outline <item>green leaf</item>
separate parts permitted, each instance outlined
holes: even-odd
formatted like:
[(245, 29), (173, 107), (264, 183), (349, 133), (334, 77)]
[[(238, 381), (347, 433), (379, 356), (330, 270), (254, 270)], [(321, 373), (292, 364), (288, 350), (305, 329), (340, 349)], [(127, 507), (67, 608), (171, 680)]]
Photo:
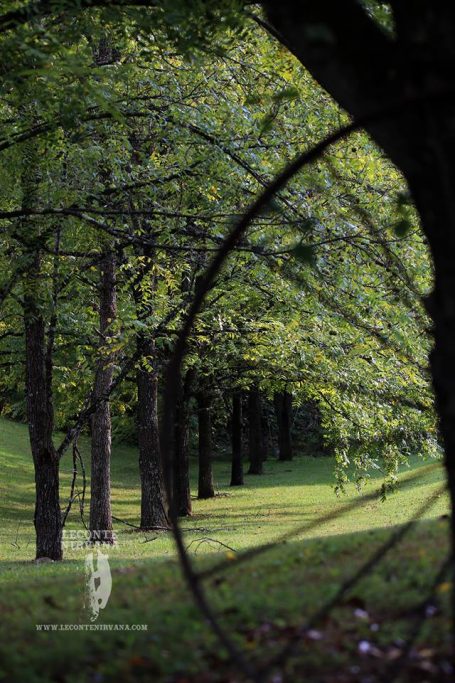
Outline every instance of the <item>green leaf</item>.
[(404, 218), (402, 219), (401, 219), (393, 225), (393, 229), (397, 237), (403, 237), (408, 233), (411, 228), (411, 224), (409, 220), (405, 218)]
[(307, 233), (311, 232), (316, 225), (317, 224), (317, 220), (313, 217), (308, 217), (299, 223), (299, 228), (301, 232)]
[(315, 249), (313, 245), (299, 243), (293, 248), (292, 252), (295, 257), (302, 262), (308, 264), (314, 265), (316, 259), (315, 254)]

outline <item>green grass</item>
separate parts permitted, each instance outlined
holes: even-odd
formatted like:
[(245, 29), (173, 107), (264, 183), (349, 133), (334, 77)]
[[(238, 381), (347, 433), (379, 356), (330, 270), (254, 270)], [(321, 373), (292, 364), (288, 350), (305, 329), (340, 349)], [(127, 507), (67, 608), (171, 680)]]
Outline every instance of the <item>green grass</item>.
[[(0, 419), (0, 469), (1, 473), (0, 598), (0, 680), (55, 681), (94, 681), (178, 680), (179, 673), (186, 672), (187, 680), (220, 680), (232, 667), (189, 597), (181, 579), (171, 534), (136, 533), (124, 524), (117, 524), (118, 545), (110, 553), (113, 582), (112, 595), (97, 624), (148, 624), (147, 632), (36, 632), (36, 624), (82, 624), (90, 622), (84, 608), (84, 549), (65, 550), (65, 562), (42, 565), (33, 564), (33, 471), (25, 426)], [(382, 503), (378, 497), (341, 517), (306, 531), (305, 526), (331, 511), (344, 508), (360, 496), (353, 485), (341, 499), (333, 494), (333, 460), (302, 457), (288, 463), (267, 461), (263, 477), (246, 477), (245, 487), (229, 489), (229, 464), (221, 460), (214, 465), (218, 496), (210, 501), (194, 501), (194, 517), (183, 522), (185, 541), (197, 566), (206, 567), (222, 559), (230, 559), (230, 570), (216, 575), (207, 582), (208, 593), (219, 617), (248, 656), (263, 660), (303, 618), (334, 593), (342, 580), (351, 574), (395, 528), (406, 521), (443, 481), (442, 467), (413, 459), (410, 472), (403, 470), (401, 489)], [(447, 499), (444, 493), (395, 553), (389, 555), (372, 575), (362, 581), (330, 619), (320, 626), (323, 640), (313, 643), (309, 655), (296, 657), (285, 668), (290, 680), (299, 680), (304, 665), (306, 680), (322, 681), (336, 670), (348, 670), (360, 639), (372, 640), (385, 654), (395, 638), (404, 636), (409, 625), (406, 617), (423, 595), (447, 548)], [(112, 468), (113, 515), (135, 525), (139, 517), (137, 454), (132, 448), (121, 446), (114, 449)], [(447, 636), (446, 589), (439, 592), (441, 612), (425, 626), (421, 641), (444, 653)], [(242, 564), (236, 562), (236, 553), (277, 539), (298, 529), (291, 538), (264, 554)], [(68, 455), (62, 463), (62, 502), (68, 494), (71, 465)], [(360, 495), (380, 489), (381, 477), (376, 472)], [(68, 522), (68, 529), (82, 528), (75, 508)], [(354, 603), (368, 611), (368, 619), (358, 619), (354, 614)], [(88, 462), (87, 441), (81, 441), (82, 452)], [(368, 671), (370, 658), (362, 658), (362, 670)], [(423, 476), (407, 481), (407, 477), (417, 472)], [(372, 621), (380, 626), (372, 635)], [(220, 544), (234, 548), (233, 554)]]

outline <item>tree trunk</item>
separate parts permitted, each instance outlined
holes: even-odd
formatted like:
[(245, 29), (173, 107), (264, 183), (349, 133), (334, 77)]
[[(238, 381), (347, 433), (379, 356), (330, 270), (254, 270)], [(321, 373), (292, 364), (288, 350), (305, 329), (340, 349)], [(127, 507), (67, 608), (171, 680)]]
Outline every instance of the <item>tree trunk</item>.
[(249, 432), (249, 458), (250, 464), (248, 474), (263, 474), (263, 440), (262, 435), (261, 412), (260, 395), (258, 389), (251, 389), (248, 396), (248, 410)]
[(173, 484), (174, 505), (176, 506), (178, 516), (190, 516), (192, 512), (192, 508), (190, 488), (189, 445), (189, 401), (191, 392), (191, 388), (194, 378), (194, 373), (191, 368), (187, 372), (180, 388), (180, 393), (176, 408), (174, 443)]
[[(137, 348), (141, 358), (136, 378), (138, 395), (136, 420), (138, 432), (139, 466), (141, 485), (141, 528), (169, 527), (169, 505), (165, 482), (165, 477), (169, 473), (164, 471), (164, 464), (161, 455), (160, 443), (158, 409), (158, 356), (155, 343), (145, 333), (137, 333)], [(152, 313), (154, 302), (153, 296), (156, 290), (156, 276), (149, 273), (154, 261), (154, 250), (150, 245), (141, 249), (136, 249), (140, 264), (133, 284), (132, 291), (136, 307), (136, 317), (146, 325), (148, 315)], [(133, 227), (140, 233), (146, 226), (140, 226), (133, 217)], [(133, 149), (138, 145), (136, 139), (132, 133), (130, 139)], [(147, 286), (143, 291), (143, 280), (148, 275)], [(130, 198), (130, 205), (133, 210), (134, 206)]]
[(44, 320), (38, 304), (39, 300), (39, 284), (41, 260), (39, 254), (36, 254), (25, 285), (24, 313), (26, 359), (26, 397), (29, 434), (35, 472), (35, 482), (36, 492), (34, 522), (36, 534), (36, 558), (48, 557), (54, 560), (62, 560), (62, 538), (61, 515), (59, 496), (59, 460), (52, 441), (53, 424), (54, 420), (51, 394), (46, 367), (46, 341)]
[[(115, 539), (112, 529), (110, 467), (111, 459), (112, 437), (111, 415), (109, 398), (101, 401), (91, 419), (91, 490), (89, 526), (92, 540), (104, 543), (113, 543)], [(96, 370), (93, 395), (95, 401), (109, 394), (112, 382), (114, 354), (110, 352), (109, 346), (112, 336), (111, 325), (116, 316), (116, 265), (114, 253), (108, 250), (100, 264), (99, 307), (100, 343), (98, 365)], [(94, 62), (99, 66), (115, 63), (119, 60), (119, 52), (112, 45), (110, 36), (102, 36), (93, 52)], [(99, 175), (106, 187), (112, 178), (112, 171), (102, 163), (98, 170)], [(103, 135), (99, 140), (103, 143)]]
[(270, 431), (269, 416), (267, 410), (267, 404), (261, 401), (261, 424), (262, 446), (262, 458), (263, 462), (267, 461), (271, 448)]
[[(454, 270), (449, 280), (445, 278), (449, 273), (441, 273), (440, 264), (435, 260), (436, 281), (430, 304), (434, 322), (434, 333), (435, 341), (434, 348), (431, 354), (431, 365), (437, 405), (440, 421), (440, 430), (444, 441), (445, 453), (445, 465), (447, 473), (449, 490), (452, 504), (452, 510), (455, 510), (455, 343), (455, 274), (454, 263), (450, 264)], [(455, 522), (452, 515), (452, 533), (453, 543), (455, 549)], [(440, 260), (447, 260), (447, 256)]]
[(240, 392), (234, 392), (232, 399), (232, 412), (231, 427), (232, 449), (232, 456), (231, 477), (230, 486), (239, 486), (244, 484), (243, 475), (242, 450), (242, 409), (241, 396)]
[(111, 440), (111, 417), (109, 400), (99, 400), (104, 396), (108, 396), (113, 378), (113, 356), (109, 349), (109, 342), (112, 336), (110, 328), (116, 314), (116, 292), (115, 259), (113, 253), (107, 253), (100, 266), (99, 309), (99, 318), (101, 339), (100, 348), (100, 355), (96, 372), (93, 395), (93, 399), (101, 401), (91, 419), (91, 486), (90, 517), (89, 524), (92, 540), (107, 543), (113, 543), (110, 482)]
[(199, 462), (198, 485), (198, 499), (205, 499), (214, 497), (213, 475), (212, 468), (212, 441), (211, 426), (210, 403), (209, 396), (205, 387), (201, 387), (197, 395), (198, 405), (199, 447)]
[[(30, 249), (27, 255), (30, 260), (30, 266), (24, 276), (24, 289), (23, 312), (24, 316), (26, 404), (29, 436), (34, 466), (36, 495), (35, 499), (34, 523), (36, 535), (36, 559), (45, 557), (55, 560), (62, 560), (62, 525), (59, 495), (59, 458), (54, 447), (52, 437), (54, 425), (54, 419), (52, 395), (52, 343), (46, 344), (46, 327), (43, 311), (45, 296), (41, 257), (39, 246), (42, 239), (40, 226), (31, 219), (26, 219), (18, 227), (30, 241)], [(40, 164), (38, 148), (33, 141), (27, 141), (22, 148), (22, 169), (21, 173), (22, 205), (23, 210), (32, 209), (37, 205), (40, 180)], [(22, 112), (26, 120), (30, 112), (25, 107)]]
[[(451, 518), (451, 532), (452, 552), (455, 552), (455, 342), (455, 202), (452, 196), (455, 179), (455, 164), (448, 148), (446, 154), (440, 149), (441, 157), (445, 160), (435, 159), (421, 185), (415, 187), (410, 183), (422, 220), (422, 224), (429, 241), (433, 257), (435, 278), (433, 291), (427, 300), (427, 309), (433, 320), (434, 347), (430, 355), (430, 360), (441, 434), (444, 444), (445, 462), (452, 513)], [(452, 596), (453, 602), (453, 614), (455, 619), (455, 589)], [(455, 563), (453, 569), (453, 582), (455, 587)]]
[(137, 419), (139, 454), (139, 464), (141, 484), (141, 520), (140, 525), (142, 529), (149, 529), (153, 527), (167, 527), (169, 522), (168, 517), (168, 509), (164, 483), (160, 451), (159, 434), (158, 407), (157, 403), (158, 395), (158, 379), (155, 372), (146, 365), (154, 355), (154, 346), (152, 342), (145, 344), (139, 338), (138, 343), (143, 349), (144, 357), (137, 374), (138, 401), (137, 406)]
[(292, 403), (292, 395), (288, 392), (276, 392), (274, 398), (275, 407), (278, 431), (278, 447), (279, 449), (278, 460), (283, 461), (291, 461), (293, 456), (292, 450), (291, 429)]

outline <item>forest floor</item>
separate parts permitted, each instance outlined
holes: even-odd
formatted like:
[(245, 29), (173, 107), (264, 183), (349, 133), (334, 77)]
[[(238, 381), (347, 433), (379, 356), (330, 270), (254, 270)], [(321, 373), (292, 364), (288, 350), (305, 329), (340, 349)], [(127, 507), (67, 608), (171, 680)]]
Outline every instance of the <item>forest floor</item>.
[[(444, 578), (428, 604), (422, 604), (447, 553), (447, 495), (438, 495), (436, 503), (375, 569), (344, 595), (337, 609), (305, 629), (306, 619), (335, 594), (339, 588), (443, 483), (442, 465), (414, 459), (409, 468), (403, 468), (399, 490), (382, 502), (379, 495), (362, 502), (361, 497), (380, 489), (382, 474), (374, 471), (360, 494), (352, 484), (341, 498), (334, 495), (333, 459), (298, 457), (288, 464), (267, 460), (263, 477), (245, 476), (245, 487), (229, 488), (229, 462), (221, 460), (214, 465), (218, 496), (208, 501), (194, 501), (194, 515), (183, 523), (185, 542), (198, 569), (207, 569), (222, 562), (223, 566), (206, 580), (207, 593), (219, 619), (249, 660), (263, 665), (292, 638), (297, 645), (295, 655), (282, 667), (275, 668), (271, 681), (311, 681), (319, 683), (373, 683), (392, 680), (453, 681), (449, 656), (448, 579)], [(137, 453), (132, 447), (114, 447), (112, 470), (113, 515), (123, 522), (116, 522), (118, 544), (108, 552), (112, 576), (112, 594), (95, 625), (147, 625), (147, 630), (72, 630), (91, 623), (84, 605), (85, 577), (84, 571), (87, 548), (65, 548), (64, 563), (35, 564), (33, 560), (33, 470), (25, 426), (0, 419), (0, 670), (0, 681), (86, 683), (149, 681), (180, 683), (206, 683), (242, 680), (194, 605), (181, 578), (170, 533), (138, 532), (126, 524), (139, 523)], [(241, 552), (286, 536), (277, 546), (242, 563)], [(62, 502), (68, 497), (72, 464), (69, 454), (62, 461)], [(404, 667), (405, 641), (421, 620), (421, 629)], [(76, 506), (67, 523), (68, 533), (83, 529)], [(36, 629), (39, 624), (69, 624), (71, 629), (48, 632)], [(322, 516), (338, 510), (346, 513), (325, 523), (314, 523)], [(87, 441), (80, 444), (88, 463)], [(354, 509), (348, 509), (355, 500), (361, 503)]]

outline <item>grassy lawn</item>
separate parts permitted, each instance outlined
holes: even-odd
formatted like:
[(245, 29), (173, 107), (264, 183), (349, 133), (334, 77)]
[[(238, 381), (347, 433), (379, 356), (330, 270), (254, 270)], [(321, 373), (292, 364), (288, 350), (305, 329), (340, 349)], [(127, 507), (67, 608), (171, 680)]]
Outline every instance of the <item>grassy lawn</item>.
[[(341, 606), (314, 629), (308, 638), (298, 637), (297, 626), (336, 591), (339, 585), (442, 484), (443, 474), (440, 464), (431, 466), (417, 459), (403, 472), (401, 489), (382, 503), (377, 497), (333, 521), (304, 528), (322, 515), (347, 506), (360, 495), (353, 485), (341, 499), (333, 494), (333, 461), (329, 459), (297, 458), (291, 463), (267, 462), (263, 477), (246, 477), (245, 487), (229, 489), (229, 463), (218, 461), (215, 468), (218, 497), (209, 501), (194, 501), (194, 517), (183, 522), (186, 542), (197, 565), (204, 569), (223, 559), (229, 560), (229, 571), (218, 572), (207, 581), (208, 594), (220, 619), (249, 658), (263, 662), (291, 636), (300, 641), (297, 653), (285, 667), (285, 680), (335, 681), (360, 680), (368, 674), (371, 681), (387, 680), (400, 651), (400, 641), (410, 629), (410, 618), (447, 552), (447, 499), (444, 493), (400, 545), (382, 561), (379, 567), (343, 598)], [(25, 426), (2, 420), (0, 424), (0, 502), (2, 523), (0, 541), (0, 680), (55, 681), (195, 681), (240, 680), (184, 589), (170, 534), (137, 533), (124, 523), (117, 523), (118, 545), (109, 552), (113, 579), (111, 599), (96, 624), (148, 624), (148, 631), (81, 631), (37, 632), (36, 624), (89, 624), (84, 605), (84, 562), (87, 549), (66, 549), (64, 563), (33, 564), (33, 471)], [(448, 646), (447, 584), (446, 580), (439, 589), (431, 618), (426, 619), (408, 680), (451, 680), (446, 658)], [(131, 447), (115, 447), (113, 461), (113, 515), (135, 525), (139, 515), (137, 454)], [(299, 532), (269, 551), (244, 563), (237, 562), (237, 553), (281, 537), (299, 527)], [(71, 460), (67, 454), (62, 464), (62, 503), (69, 492)], [(68, 530), (82, 528), (76, 507), (67, 524)], [(378, 490), (381, 478), (376, 473), (361, 494)], [(87, 441), (80, 443), (88, 465)], [(419, 478), (405, 480), (419, 470)]]

